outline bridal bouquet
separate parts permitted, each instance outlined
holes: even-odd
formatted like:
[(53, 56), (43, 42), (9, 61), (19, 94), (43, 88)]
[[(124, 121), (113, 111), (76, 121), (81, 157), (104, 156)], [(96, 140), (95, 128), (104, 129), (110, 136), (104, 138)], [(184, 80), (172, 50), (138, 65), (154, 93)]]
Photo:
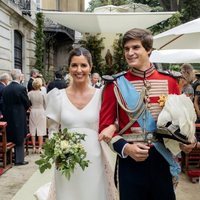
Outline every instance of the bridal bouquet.
[(65, 128), (64, 130), (53, 134), (53, 137), (47, 140), (44, 145), (44, 151), (40, 154), (40, 159), (35, 162), (39, 167), (40, 172), (43, 173), (46, 169), (50, 169), (51, 168), (53, 163), (55, 163), (56, 169), (60, 171), (69, 180), (77, 164), (84, 170), (89, 164), (89, 160), (86, 159), (86, 152), (84, 148), (81, 143), (82, 140), (85, 140), (85, 134), (82, 134), (74, 132), (70, 132)]

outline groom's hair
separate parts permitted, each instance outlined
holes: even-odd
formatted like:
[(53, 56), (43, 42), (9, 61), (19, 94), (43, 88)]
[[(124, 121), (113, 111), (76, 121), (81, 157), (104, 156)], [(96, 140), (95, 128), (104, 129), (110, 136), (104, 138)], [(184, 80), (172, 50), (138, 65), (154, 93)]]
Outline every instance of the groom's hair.
[(145, 29), (134, 28), (130, 30), (125, 33), (122, 39), (122, 42), (123, 48), (124, 46), (128, 41), (133, 40), (140, 40), (142, 45), (145, 49), (146, 51), (150, 51), (152, 49), (153, 45), (153, 38), (152, 34), (149, 30)]

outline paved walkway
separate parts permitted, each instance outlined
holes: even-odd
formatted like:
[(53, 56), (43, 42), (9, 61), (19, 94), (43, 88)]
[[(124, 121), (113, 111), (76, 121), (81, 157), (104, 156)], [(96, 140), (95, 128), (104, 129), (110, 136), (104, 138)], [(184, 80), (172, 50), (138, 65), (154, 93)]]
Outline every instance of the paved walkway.
[[(12, 200), (17, 199), (18, 195), (15, 196), (16, 192), (17, 193), (21, 196), (19, 200), (29, 200), (33, 198), (28, 199), (25, 197), (25, 193), (28, 193), (28, 191), (24, 192), (24, 196), (23, 197), (23, 192), (24, 188), (27, 190), (27, 184), (30, 189), (31, 192), (31, 188), (34, 185), (28, 185), (29, 183), (30, 184), (30, 180), (38, 181), (39, 184), (39, 182), (43, 182), (46, 180), (41, 180), (40, 175), (37, 175), (38, 178), (36, 180), (36, 175), (37, 166), (34, 162), (39, 158), (39, 155), (35, 154), (31, 154), (25, 158), (29, 161), (29, 164), (24, 166), (15, 166), (11, 169), (9, 170), (1, 176), (0, 177), (0, 199), (3, 200)], [(184, 175), (186, 174), (181, 174), (180, 178), (180, 182), (176, 190), (177, 198), (177, 200), (199, 200), (200, 194), (200, 184), (198, 183), (191, 183), (187, 176)], [(29, 193), (30, 197), (31, 196), (33, 195)], [(26, 187), (22, 187), (25, 184)], [(35, 177), (30, 177), (33, 175)], [(35, 192), (35, 187), (34, 190)]]

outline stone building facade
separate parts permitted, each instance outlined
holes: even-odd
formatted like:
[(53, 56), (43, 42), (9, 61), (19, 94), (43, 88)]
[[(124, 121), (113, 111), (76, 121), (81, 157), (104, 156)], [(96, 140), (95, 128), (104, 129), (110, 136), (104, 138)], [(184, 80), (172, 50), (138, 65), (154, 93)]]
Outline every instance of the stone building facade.
[[(25, 5), (22, 1), (6, 0), (0, 0), (0, 71), (9, 71), (14, 68), (18, 68), (22, 70), (24, 74), (28, 74), (30, 69), (34, 64), (34, 54), (35, 44), (34, 40), (35, 26), (35, 18), (34, 20), (35, 15), (30, 12), (25, 13)], [(34, 7), (34, 3), (33, 5), (32, 7)]]
[(84, 4), (85, 0), (39, 0), (36, 2), (40, 2), (41, 8), (48, 10), (52, 10), (65, 11), (84, 11)]
[[(9, 71), (14, 68), (18, 68), (22, 70), (26, 78), (26, 82), (29, 78), (30, 69), (34, 66), (35, 62), (35, 43), (34, 39), (36, 26), (35, 19), (35, 13), (40, 10), (70, 11), (84, 11), (84, 0), (16, 0), (0, 0), (0, 73), (2, 72)], [(47, 37), (46, 40), (44, 61), (48, 70), (53, 70), (64, 67), (66, 64), (66, 56), (68, 52), (71, 48), (73, 44), (74, 40), (74, 31), (72, 30), (54, 23), (47, 20), (45, 24), (44, 30)]]

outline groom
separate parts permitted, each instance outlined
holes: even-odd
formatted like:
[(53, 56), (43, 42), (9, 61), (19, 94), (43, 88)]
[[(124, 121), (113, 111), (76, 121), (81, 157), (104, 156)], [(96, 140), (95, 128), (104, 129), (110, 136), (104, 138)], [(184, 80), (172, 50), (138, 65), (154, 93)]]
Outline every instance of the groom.
[[(129, 66), (129, 71), (123, 75), (122, 79), (131, 83), (134, 87), (133, 91), (127, 87), (124, 96), (128, 98), (134, 92), (133, 98), (138, 95), (138, 91), (142, 93), (144, 98), (138, 98), (138, 109), (136, 105), (137, 112), (132, 112), (133, 116), (130, 116), (130, 107), (125, 103), (123, 97), (116, 91), (125, 89), (118, 87), (114, 92), (114, 85), (119, 84), (121, 76), (116, 79), (115, 84), (109, 82), (105, 87), (100, 115), (100, 131), (101, 131), (108, 126), (118, 120), (119, 130), (115, 132), (110, 142), (113, 150), (118, 154), (117, 159), (117, 164), (115, 172), (115, 180), (119, 190), (120, 200), (170, 200), (174, 200), (176, 199), (173, 186), (172, 177), (168, 163), (162, 155), (158, 152), (156, 148), (150, 141), (154, 139), (151, 133), (154, 129), (154, 123), (152, 120), (156, 121), (161, 109), (159, 102), (160, 95), (179, 94), (179, 89), (176, 79), (166, 74), (158, 72), (149, 59), (152, 50), (153, 42), (153, 35), (147, 30), (135, 28), (126, 32), (123, 37), (123, 45), (125, 58)], [(181, 145), (182, 149), (186, 151), (191, 151), (194, 145)], [(131, 101), (130, 104), (136, 104), (137, 100)], [(148, 119), (153, 126), (148, 126)], [(147, 113), (149, 117), (142, 114)], [(121, 105), (118, 104), (120, 100), (121, 99)], [(144, 87), (144, 92), (142, 92)], [(144, 112), (141, 111), (142, 108)]]

